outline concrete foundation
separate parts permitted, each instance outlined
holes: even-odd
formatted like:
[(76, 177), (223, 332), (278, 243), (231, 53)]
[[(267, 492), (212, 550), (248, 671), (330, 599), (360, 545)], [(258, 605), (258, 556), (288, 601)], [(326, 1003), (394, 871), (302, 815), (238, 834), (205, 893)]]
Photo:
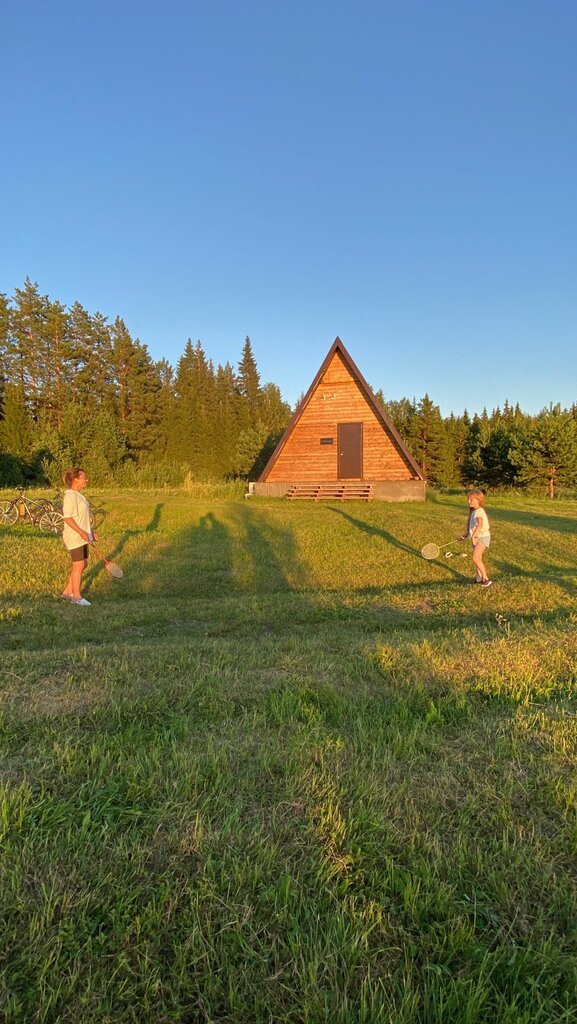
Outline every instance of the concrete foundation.
[[(426, 482), (421, 480), (412, 480), (410, 481), (370, 481), (372, 488), (372, 498), (376, 500), (396, 502), (413, 501), (424, 501), (426, 496)], [(260, 497), (269, 497), (273, 498), (284, 497), (290, 488), (302, 482), (296, 481), (289, 482), (254, 482), (249, 485), (250, 493)]]

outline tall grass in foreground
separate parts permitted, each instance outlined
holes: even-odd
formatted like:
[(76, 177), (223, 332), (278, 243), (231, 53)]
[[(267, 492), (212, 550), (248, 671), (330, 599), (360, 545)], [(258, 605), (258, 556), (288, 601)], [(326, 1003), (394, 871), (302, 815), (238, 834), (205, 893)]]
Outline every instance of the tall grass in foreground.
[(496, 584), (481, 595), (468, 583), (472, 568), (455, 543), (452, 557), (428, 564), (418, 555), (423, 542), (447, 538), (463, 528), (462, 500), (448, 496), (424, 505), (292, 505), (286, 502), (194, 500), (189, 494), (105, 494), (107, 552), (126, 569), (121, 584), (91, 566), (86, 589), (92, 608), (77, 609), (56, 598), (67, 566), (60, 542), (24, 527), (2, 528), (0, 796), (0, 1020), (15, 1022), (308, 1022), (386, 1024), (545, 1024), (577, 1020), (577, 727), (575, 506), (499, 499), (490, 507), (495, 541), (487, 560)]

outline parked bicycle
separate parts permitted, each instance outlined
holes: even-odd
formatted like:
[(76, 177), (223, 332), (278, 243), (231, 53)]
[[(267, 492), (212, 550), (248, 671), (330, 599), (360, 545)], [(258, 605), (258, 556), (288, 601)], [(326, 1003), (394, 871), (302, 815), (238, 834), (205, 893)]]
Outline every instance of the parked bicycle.
[(63, 530), (63, 519), (61, 513), (56, 511), (50, 499), (44, 498), (32, 498), (26, 494), (25, 489), (20, 486), (15, 497), (11, 499), (0, 501), (0, 524), (9, 525), (14, 525), (18, 522), (28, 521), (45, 532), (59, 533)]

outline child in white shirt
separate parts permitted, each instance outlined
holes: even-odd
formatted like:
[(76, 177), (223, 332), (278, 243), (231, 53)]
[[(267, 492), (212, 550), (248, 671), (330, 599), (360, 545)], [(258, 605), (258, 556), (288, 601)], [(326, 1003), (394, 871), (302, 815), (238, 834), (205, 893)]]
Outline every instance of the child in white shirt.
[(62, 596), (71, 600), (75, 605), (90, 606), (90, 602), (83, 598), (80, 591), (82, 575), (88, 565), (89, 543), (98, 538), (91, 526), (89, 505), (81, 492), (88, 482), (83, 468), (75, 467), (66, 471), (63, 478), (67, 488), (64, 494), (63, 505), (63, 516), (64, 522), (63, 541), (70, 554), (72, 563), (70, 575)]
[(463, 540), (470, 536), (473, 546), (473, 559), (476, 569), (476, 583), (484, 587), (491, 587), (492, 581), (488, 578), (483, 559), (484, 552), (490, 546), (491, 538), (489, 520), (484, 507), (485, 496), (481, 490), (472, 490), (467, 497), (470, 511), (467, 522), (467, 531), (459, 539)]

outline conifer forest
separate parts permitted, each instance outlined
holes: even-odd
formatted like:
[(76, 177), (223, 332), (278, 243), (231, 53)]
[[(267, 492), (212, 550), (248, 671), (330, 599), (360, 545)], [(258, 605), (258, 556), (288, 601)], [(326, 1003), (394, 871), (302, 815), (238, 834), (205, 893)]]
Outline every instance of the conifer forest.
[[(237, 364), (215, 365), (200, 341), (187, 340), (176, 366), (152, 359), (146, 345), (133, 338), (120, 316), (111, 323), (102, 314), (88, 312), (78, 300), (69, 307), (40, 293), (38, 285), (28, 278), (12, 297), (0, 293), (0, 486), (47, 484), (60, 486), (63, 467), (81, 463), (95, 486), (109, 484), (132, 486), (180, 486), (186, 481), (256, 479), (289, 421), (292, 411), (281, 395), (282, 383), (262, 383), (249, 336), (245, 339)], [(552, 497), (577, 490), (577, 403), (567, 409), (553, 403), (536, 414), (525, 413), (513, 400), (489, 412), (485, 409), (443, 416), (431, 397), (393, 399), (383, 392), (388, 368), (383, 358), (383, 380), (369, 382), (432, 485), (443, 488), (470, 486), (525, 488)]]

